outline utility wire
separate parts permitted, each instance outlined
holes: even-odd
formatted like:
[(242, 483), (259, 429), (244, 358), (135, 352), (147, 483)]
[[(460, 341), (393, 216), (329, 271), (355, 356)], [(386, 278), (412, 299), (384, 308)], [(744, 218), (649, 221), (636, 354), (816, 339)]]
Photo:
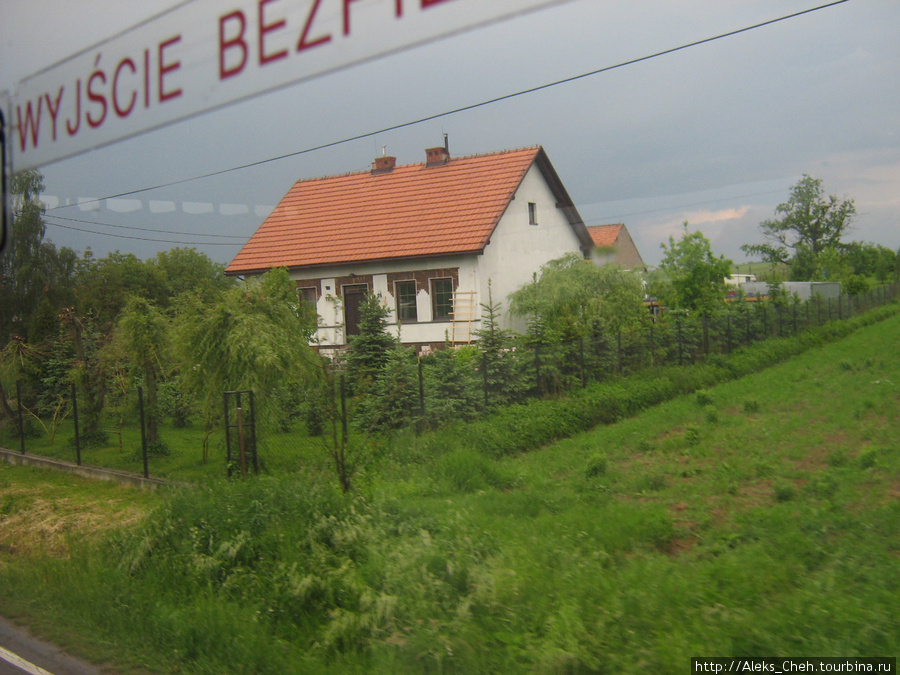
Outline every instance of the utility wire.
[[(162, 183), (152, 186), (119, 193), (94, 200), (98, 202), (102, 200), (128, 196), (222, 175), (314, 152), (390, 132), (519, 97), (654, 59), (772, 25), (845, 3), (850, 0), (837, 0), (828, 3), (692, 42), (576, 75), (454, 109), (360, 134), (281, 155), (191, 177)], [(62, 205), (47, 210), (66, 208), (73, 205)]]
[[(133, 240), (163, 243), (167, 243), (185, 245), (210, 246), (241, 246), (244, 244), (240, 242), (231, 243), (229, 242), (206, 242), (182, 241), (150, 238), (101, 232), (49, 221), (45, 224), (65, 229), (104, 236)], [(58, 218), (58, 216), (51, 215), (50, 218)]]
[(121, 229), (187, 236), (195, 236), (215, 238), (239, 239), (246, 242), (247, 237), (238, 235), (207, 234), (196, 232), (190, 232), (163, 230), (155, 228), (151, 228), (132, 226), (117, 225), (95, 221), (65, 217), (53, 214), (50, 214), (48, 217), (81, 224), (107, 227)]
[(722, 197), (714, 199), (688, 203), (684, 204), (679, 204), (658, 208), (609, 216), (604, 219), (606, 223), (622, 218), (653, 213), (677, 211), (685, 208), (735, 200), (786, 192), (787, 188), (781, 189), (754, 193), (730, 197)]

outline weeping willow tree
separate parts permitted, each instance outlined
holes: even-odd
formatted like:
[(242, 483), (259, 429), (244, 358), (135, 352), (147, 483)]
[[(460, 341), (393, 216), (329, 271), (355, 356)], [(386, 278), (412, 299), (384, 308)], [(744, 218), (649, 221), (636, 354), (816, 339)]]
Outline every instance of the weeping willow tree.
[(643, 304), (643, 289), (640, 276), (615, 265), (598, 266), (576, 254), (569, 254), (542, 266), (540, 276), (532, 283), (522, 287), (510, 296), (510, 310), (515, 315), (524, 317), (543, 326), (549, 340), (564, 341), (586, 336), (597, 329), (612, 332), (637, 326), (646, 319), (647, 311)]
[(164, 380), (169, 348), (169, 324), (160, 311), (146, 299), (133, 296), (128, 302), (119, 318), (113, 340), (118, 342), (131, 364), (133, 373), (140, 376), (147, 394), (146, 416), (147, 442), (156, 445), (160, 443), (159, 428), (160, 414), (158, 402), (159, 385)]
[(285, 269), (276, 269), (227, 291), (212, 305), (191, 301), (182, 308), (175, 334), (176, 349), (182, 365), (182, 385), (203, 410), (208, 434), (222, 416), (222, 393), (231, 390), (251, 390), (256, 393), (259, 420), (265, 425), (277, 419), (278, 389), (303, 382), (316, 372), (317, 357), (308, 344), (315, 330), (315, 320), (304, 311), (294, 283)]

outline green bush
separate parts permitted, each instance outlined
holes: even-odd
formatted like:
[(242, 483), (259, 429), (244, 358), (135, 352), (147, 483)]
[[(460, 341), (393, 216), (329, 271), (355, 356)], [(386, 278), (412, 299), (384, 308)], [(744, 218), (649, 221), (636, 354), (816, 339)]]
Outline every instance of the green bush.
[(694, 425), (690, 425), (685, 429), (684, 438), (685, 442), (688, 447), (693, 447), (699, 444), (701, 437), (701, 432), (700, 428)]
[(878, 450), (874, 449), (868, 449), (859, 455), (859, 464), (861, 468), (865, 469), (874, 467), (877, 463)]
[(752, 414), (759, 413), (761, 409), (761, 403), (756, 399), (749, 399), (744, 401), (743, 406), (744, 412), (748, 414)]
[(773, 494), (776, 501), (781, 502), (789, 501), (795, 498), (796, 494), (796, 489), (793, 485), (786, 483), (780, 483), (775, 485)]
[(453, 451), (439, 458), (436, 467), (439, 477), (448, 482), (455, 491), (462, 492), (472, 492), (489, 488), (502, 486), (504, 482), (496, 464), (483, 455), (469, 448), (461, 448)]
[(596, 454), (590, 457), (585, 468), (584, 473), (587, 478), (594, 478), (607, 475), (608, 463), (606, 456), (602, 454)]
[(698, 405), (702, 407), (706, 407), (714, 404), (713, 398), (710, 392), (703, 390), (696, 392), (696, 400)]

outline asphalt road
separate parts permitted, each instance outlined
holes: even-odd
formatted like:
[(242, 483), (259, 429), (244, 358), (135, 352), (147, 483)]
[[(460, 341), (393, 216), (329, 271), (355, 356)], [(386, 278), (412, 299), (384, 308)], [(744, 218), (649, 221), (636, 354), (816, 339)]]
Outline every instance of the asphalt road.
[(102, 671), (88, 663), (83, 662), (68, 655), (55, 646), (37, 639), (25, 630), (0, 617), (0, 675), (89, 675), (109, 675), (111, 671), (106, 670)]

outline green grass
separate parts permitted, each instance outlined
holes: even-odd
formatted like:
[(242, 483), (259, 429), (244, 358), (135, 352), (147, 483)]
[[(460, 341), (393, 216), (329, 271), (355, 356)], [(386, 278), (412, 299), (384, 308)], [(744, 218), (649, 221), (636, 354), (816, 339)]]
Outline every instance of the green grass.
[[(207, 673), (488, 673), (687, 672), (691, 656), (897, 655), (900, 645), (896, 600), (900, 587), (900, 359), (895, 358), (900, 316), (894, 316), (758, 373), (686, 395), (632, 417), (530, 452), (496, 456), (463, 446), (430, 457), (400, 438), (356, 478), (357, 493), (341, 496), (326, 461), (310, 453), (303, 471), (288, 478), (222, 482), (150, 497), (161, 504), (144, 522), (59, 551), (0, 552), (0, 604), (55, 637), (72, 636), (98, 659), (110, 659), (115, 644), (118, 670)], [(18, 484), (20, 467), (0, 470), (2, 494)], [(27, 500), (16, 497), (8, 508), (28, 512)]]
[[(175, 428), (169, 423), (160, 424), (160, 436), (166, 447), (166, 453), (148, 453), (148, 471), (151, 476), (183, 482), (200, 482), (225, 476), (227, 470), (224, 434), (220, 429), (210, 436), (208, 454), (204, 459), (203, 447), (205, 435), (202, 424), (196, 422), (184, 428)], [(267, 432), (260, 441), (258, 450), (262, 472), (282, 473), (298, 471), (323, 454), (323, 440), (309, 437), (298, 422), (294, 430), (286, 432)], [(81, 448), (82, 464), (143, 474), (143, 461), (140, 431), (136, 422), (130, 422), (121, 428), (110, 426), (104, 427), (109, 439), (104, 446)], [(26, 440), (26, 453), (73, 462), (77, 460), (74, 438), (74, 424), (70, 418), (61, 423), (55, 435), (44, 433)], [(6, 438), (1, 444), (10, 449), (19, 451), (19, 440)], [(232, 453), (237, 457), (238, 451), (233, 439)]]

